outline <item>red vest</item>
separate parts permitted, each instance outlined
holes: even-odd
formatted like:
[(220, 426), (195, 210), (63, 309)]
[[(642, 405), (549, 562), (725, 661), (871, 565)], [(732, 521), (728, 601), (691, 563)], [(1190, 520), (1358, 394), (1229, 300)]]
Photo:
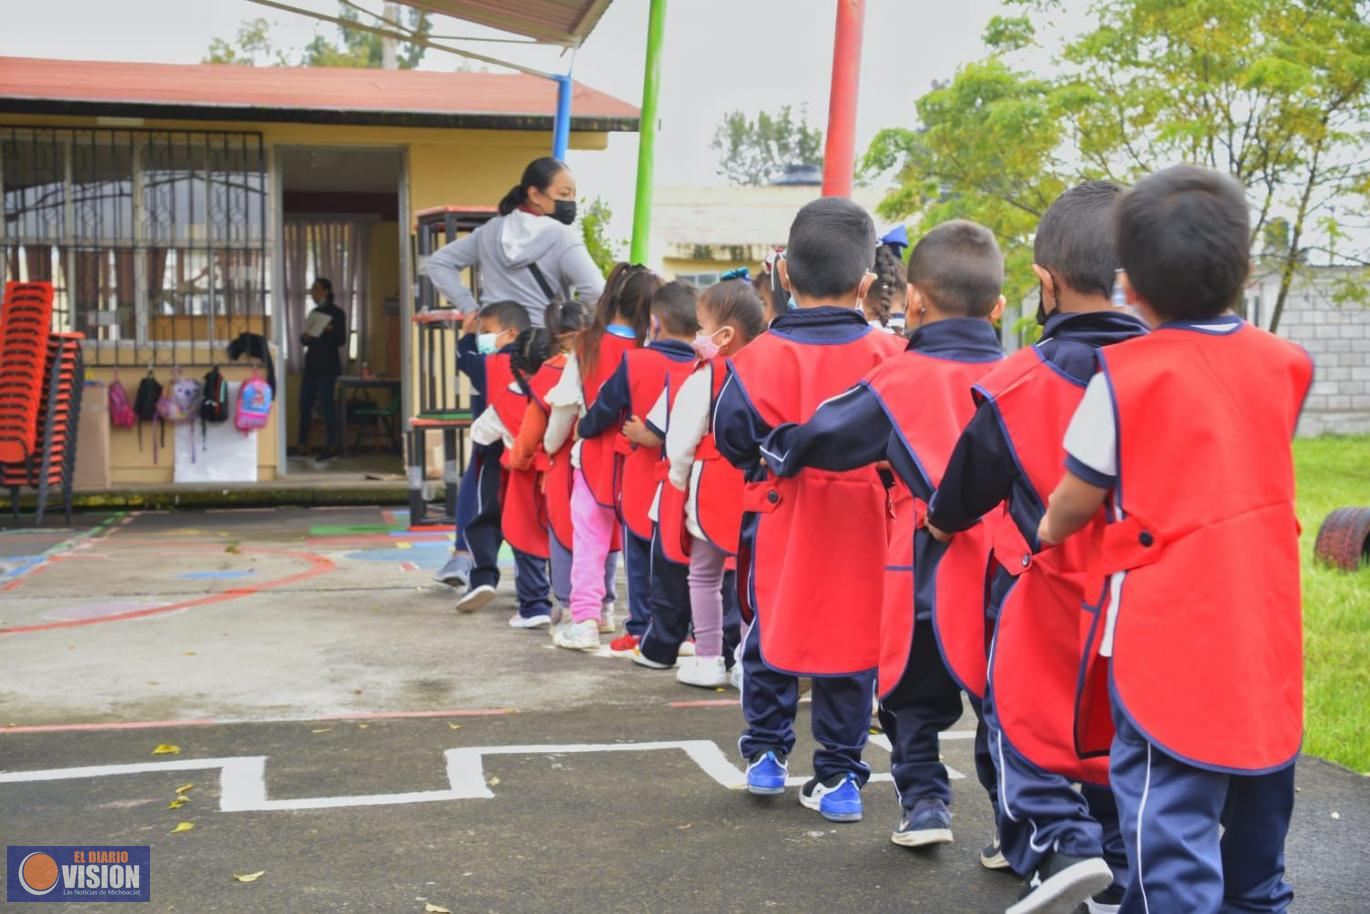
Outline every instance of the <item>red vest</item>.
[[(573, 442), (569, 436), (562, 447), (554, 454), (548, 455), (540, 446), (536, 458), (538, 471), (542, 474), (542, 486), (550, 532), (567, 551), (572, 549), (572, 531), (570, 499), (573, 480), (570, 454)], [(567, 360), (565, 355), (557, 355), (546, 361), (531, 380), (533, 400), (549, 416), (552, 410), (545, 398), (560, 380)]]
[[(743, 591), (760, 627), (762, 659), (773, 669), (803, 675), (848, 675), (873, 669), (878, 663), (883, 564), (888, 542), (885, 489), (873, 467), (838, 473), (807, 468), (791, 478), (772, 478), (746, 485), (743, 509), (759, 515), (749, 542), (738, 553)], [(891, 334), (870, 331), (847, 343), (806, 344), (774, 332), (764, 333), (731, 359), (731, 368), (760, 416), (770, 426), (809, 420), (821, 402), (853, 386), (876, 366), (902, 349), (903, 340)]]
[[(647, 448), (635, 445), (619, 432), (615, 444), (621, 468), (616, 477), (615, 502), (621, 520), (638, 537), (648, 540), (652, 538), (652, 523), (649, 514), (660, 481), (664, 459), (663, 447)], [(630, 351), (624, 355), (630, 391), (630, 415), (646, 418), (664, 391), (667, 395), (668, 412), (683, 381), (694, 369), (696, 361), (677, 361), (663, 352), (649, 347)]]
[(713, 408), (727, 378), (726, 363), (716, 358), (699, 369), (711, 372), (711, 403), (709, 428), (697, 447), (695, 457), (699, 472), (693, 512), (699, 529), (714, 546), (732, 555), (737, 553), (742, 517), (742, 504), (745, 481), (743, 473), (724, 460), (718, 450), (712, 430)]
[[(602, 507), (614, 508), (615, 471), (616, 467), (615, 446), (618, 430), (612, 428), (593, 438), (583, 440), (581, 447), (581, 471), (596, 500)], [(583, 393), (586, 406), (593, 403), (603, 385), (615, 371), (624, 355), (638, 347), (636, 340), (622, 337), (606, 332), (601, 337), (597, 362), (584, 374)]]
[[(1162, 750), (1203, 767), (1241, 772), (1271, 771), (1293, 761), (1302, 738), (1303, 682), (1299, 534), (1294, 508), (1295, 479), (1290, 442), (1312, 378), (1312, 362), (1302, 348), (1244, 323), (1223, 336), (1185, 327), (1168, 327), (1102, 351), (1117, 414), (1118, 476), (1113, 492), (1120, 521), (1108, 525), (1098, 539), (1095, 557), (1100, 573), (1124, 572), (1113, 613), (1116, 621), (1111, 660), (1112, 691), (1123, 713)], [(1107, 699), (1094, 693), (1083, 704)]]
[[(927, 514), (927, 504), (901, 485), (890, 494), (889, 511), (892, 516), (880, 634), (879, 690), (883, 696), (896, 687), (906, 671), (914, 636), (916, 611), (930, 609), (938, 642), (949, 670), (964, 688), (978, 697), (983, 695), (985, 670), (985, 586), (991, 554), (991, 532), (1001, 516), (999, 511), (955, 537), (945, 548), (919, 531)], [(865, 382), (881, 403), (924, 478), (925, 492), (937, 488), (961, 430), (975, 413), (972, 385), (1000, 362), (965, 362), (930, 356), (911, 349), (876, 368)], [(919, 546), (943, 552), (937, 562), (931, 607), (915, 606), (915, 548)]]
[[(1064, 474), (1064, 434), (1085, 390), (1042, 359), (1035, 347), (1018, 351), (978, 383), (977, 397), (992, 402), (1032, 496), (1020, 495), (1032, 504), (1013, 504), (1008, 516), (995, 527), (994, 550), (999, 566), (1016, 579), (999, 609), (989, 674), (996, 716), (1003, 734), (1020, 753), (1039, 768), (1096, 785), (1108, 783), (1108, 759), (1087, 754), (1075, 739), (1077, 685), (1088, 633), (1095, 620), (1099, 592), (1086, 593), (1089, 532), (1036, 555), (1030, 545), (1047, 499)], [(1103, 525), (1105, 513), (1101, 510), (1091, 526)], [(1022, 529), (1012, 520), (1016, 514), (1029, 529)]]
[[(516, 550), (541, 558), (548, 557), (547, 519), (545, 502), (539, 489), (536, 469), (520, 470), (509, 468), (507, 449), (502, 459), (504, 466), (501, 495), (501, 529), (504, 539)], [(511, 437), (517, 437), (529, 401), (529, 397), (519, 391), (508, 353), (496, 353), (486, 358), (487, 403), (495, 410)], [(544, 397), (550, 386), (543, 390)]]

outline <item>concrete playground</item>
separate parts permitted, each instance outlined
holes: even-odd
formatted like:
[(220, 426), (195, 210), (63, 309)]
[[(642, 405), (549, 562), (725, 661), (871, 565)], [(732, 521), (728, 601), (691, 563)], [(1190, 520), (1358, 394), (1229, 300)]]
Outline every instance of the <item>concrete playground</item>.
[[(886, 775), (869, 785), (864, 822), (837, 826), (800, 807), (793, 794), (767, 802), (744, 794), (735, 743), (741, 722), (735, 692), (691, 689), (623, 660), (554, 650), (544, 632), (511, 630), (512, 577), (493, 606), (469, 617), (452, 612), (455, 592), (430, 580), (450, 548), (449, 530), (409, 531), (404, 513), (378, 508), (249, 510), (84, 514), (72, 528), (0, 529), (0, 835), (6, 844), (150, 844), (152, 906), (163, 911), (556, 912), (996, 912), (1017, 897), (1017, 880), (979, 868), (976, 853), (992, 831), (987, 803), (974, 781), (968, 715), (943, 740), (943, 755), (956, 774), (956, 843), (931, 853), (917, 854), (888, 843), (898, 808)], [(1370, 831), (1370, 784), (1356, 775), (1312, 758), (1300, 761), (1300, 793), (1289, 850), (1296, 912), (1362, 912)], [(810, 744), (803, 724), (791, 774), (807, 778)], [(888, 772), (888, 747), (876, 736), (867, 756), (877, 773)]]

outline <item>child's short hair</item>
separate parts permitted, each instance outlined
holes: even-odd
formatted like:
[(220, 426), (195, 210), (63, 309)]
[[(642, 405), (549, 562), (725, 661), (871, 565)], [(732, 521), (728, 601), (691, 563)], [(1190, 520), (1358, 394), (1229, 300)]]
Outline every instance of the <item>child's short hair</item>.
[(913, 248), (908, 264), (908, 284), (914, 286), (940, 310), (948, 314), (979, 318), (988, 316), (994, 309), (1002, 292), (1004, 277), (1004, 260), (993, 234), (985, 227), (967, 220), (951, 220), (930, 230)]
[(1216, 316), (1234, 305), (1248, 276), (1250, 259), (1250, 229), (1248, 204), (1242, 186), (1230, 176), (1201, 167), (1183, 165), (1166, 169), (1142, 179), (1117, 203), (1116, 242), (1121, 262), (1132, 286), (1158, 316), (1168, 319), (1202, 319)]
[(902, 306), (905, 297), (907, 285), (905, 274), (905, 266), (896, 248), (882, 243), (875, 251), (874, 268), (877, 278), (864, 304), (867, 317), (878, 321), (886, 326), (896, 303)]
[(520, 332), (531, 327), (531, 319), (526, 308), (517, 302), (507, 300), (494, 302), (483, 306), (478, 313), (479, 319), (488, 319), (496, 321), (500, 326), (501, 330), (513, 329)]
[(1040, 221), (1034, 240), (1033, 259), (1036, 264), (1052, 273), (1056, 280), (1083, 294), (1111, 295), (1119, 263), (1114, 237), (1115, 205), (1124, 188), (1112, 182), (1097, 180), (1082, 183), (1068, 190), (1054, 201)]
[(743, 279), (734, 279), (716, 283), (703, 291), (698, 300), (698, 307), (709, 314), (720, 327), (732, 326), (744, 342), (749, 342), (766, 330), (765, 306), (750, 282)]
[(588, 325), (590, 317), (585, 303), (579, 300), (562, 300), (558, 299), (549, 303), (544, 313), (544, 325), (554, 337), (583, 330)]
[(656, 290), (651, 300), (651, 315), (657, 319), (666, 331), (674, 335), (683, 335), (692, 334), (698, 331), (697, 310), (698, 291), (694, 285), (684, 281), (677, 280), (666, 283)]
[(873, 221), (865, 209), (843, 197), (827, 197), (810, 202), (799, 211), (791, 226), (786, 251), (786, 258), (790, 288), (799, 294), (824, 299), (847, 295), (859, 286), (865, 273), (870, 270), (874, 262), (876, 235)]

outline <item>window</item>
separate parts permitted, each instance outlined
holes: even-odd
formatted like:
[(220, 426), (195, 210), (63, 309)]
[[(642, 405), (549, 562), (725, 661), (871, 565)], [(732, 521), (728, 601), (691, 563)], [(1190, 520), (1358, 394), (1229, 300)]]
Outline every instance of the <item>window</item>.
[(5, 280), (48, 280), (54, 284), (54, 329), (85, 332), (90, 348), (112, 347), (118, 363), (193, 361), (196, 347), (218, 349), (244, 329), (270, 335), (266, 247), (267, 184), (262, 136), (252, 133), (62, 129), (0, 126), (0, 197), (4, 203), (0, 228), (0, 269)]
[(698, 288), (703, 288), (717, 283), (722, 273), (720, 272), (700, 272), (702, 273), (682, 274), (677, 274), (674, 279), (690, 283)]

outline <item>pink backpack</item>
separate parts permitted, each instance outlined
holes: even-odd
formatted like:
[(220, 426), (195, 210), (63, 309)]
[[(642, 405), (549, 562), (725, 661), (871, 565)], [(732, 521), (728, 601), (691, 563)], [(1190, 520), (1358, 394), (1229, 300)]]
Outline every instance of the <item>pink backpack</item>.
[(245, 434), (264, 427), (269, 423), (272, 400), (272, 389), (254, 370), (253, 376), (244, 382), (239, 389), (234, 417), (235, 427)]
[(132, 428), (137, 424), (138, 418), (130, 403), (125, 389), (117, 377), (108, 386), (108, 409), (112, 425), (116, 428)]

